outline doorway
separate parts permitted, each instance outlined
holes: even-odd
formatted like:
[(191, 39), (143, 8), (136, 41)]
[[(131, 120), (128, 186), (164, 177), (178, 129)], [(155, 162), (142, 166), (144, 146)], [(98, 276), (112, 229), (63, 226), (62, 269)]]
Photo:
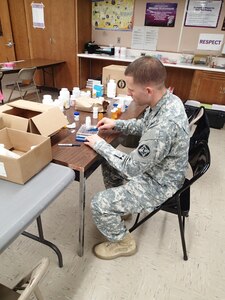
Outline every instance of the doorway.
[(16, 57), (15, 56), (15, 51), (13, 37), (10, 19), (9, 9), (7, 0), (1, 0), (0, 3), (0, 62), (15, 61)]

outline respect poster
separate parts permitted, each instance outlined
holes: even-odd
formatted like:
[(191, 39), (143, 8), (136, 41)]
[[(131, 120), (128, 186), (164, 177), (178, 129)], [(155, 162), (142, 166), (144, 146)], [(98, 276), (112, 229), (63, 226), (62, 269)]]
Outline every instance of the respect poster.
[(116, 30), (131, 31), (133, 26), (134, 1), (135, 0), (113, 0), (109, 1), (103, 0), (92, 0), (92, 24), (95, 29), (106, 30)]
[(173, 27), (175, 26), (175, 22), (177, 9), (177, 3), (146, 3), (145, 24), (145, 26), (169, 27)]

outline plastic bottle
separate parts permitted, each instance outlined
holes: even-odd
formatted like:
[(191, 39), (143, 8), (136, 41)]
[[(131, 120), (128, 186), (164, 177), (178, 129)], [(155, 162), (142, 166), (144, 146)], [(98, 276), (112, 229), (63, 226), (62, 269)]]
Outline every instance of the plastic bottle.
[(93, 119), (98, 119), (98, 108), (99, 107), (95, 106), (93, 108)]
[(116, 94), (116, 84), (115, 80), (112, 79), (111, 78), (107, 84), (107, 97), (110, 98), (115, 98)]
[(73, 93), (70, 98), (70, 106), (74, 107), (76, 102), (76, 98), (77, 98)]
[(111, 111), (111, 119), (117, 119), (118, 115), (117, 117), (117, 109), (115, 108), (114, 107)]
[(80, 91), (79, 87), (73, 87), (72, 94), (75, 98), (79, 97), (80, 95)]
[(86, 129), (88, 129), (86, 130), (90, 129), (91, 125), (91, 117), (89, 116), (87, 116), (85, 120)]
[(102, 112), (99, 112), (98, 115), (98, 120), (100, 121), (104, 116)]
[(59, 97), (61, 100), (62, 102), (63, 100), (64, 108), (67, 109), (70, 107), (70, 93), (68, 89), (67, 88), (63, 88), (60, 90), (60, 94)]
[(117, 109), (117, 113), (118, 117), (120, 117), (122, 113), (121, 106), (122, 105), (118, 104)]
[(121, 98), (123, 99), (120, 99), (121, 112), (123, 112), (121, 113), (125, 112), (125, 99)]
[(76, 111), (74, 113), (74, 119), (75, 121), (79, 121), (80, 113)]
[(48, 105), (53, 103), (53, 100), (51, 95), (43, 95), (42, 103), (45, 104), (47, 104)]

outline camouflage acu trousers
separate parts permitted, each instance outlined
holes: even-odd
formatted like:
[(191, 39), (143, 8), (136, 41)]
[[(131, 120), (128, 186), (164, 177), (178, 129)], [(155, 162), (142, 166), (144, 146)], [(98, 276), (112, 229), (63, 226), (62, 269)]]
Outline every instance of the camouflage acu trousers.
[(160, 194), (160, 190), (153, 180), (147, 180), (141, 176), (134, 177), (130, 180), (127, 180), (105, 161), (102, 165), (102, 169), (104, 181), (106, 188), (106, 190), (97, 193), (92, 200), (91, 206), (92, 208), (93, 219), (100, 232), (110, 241), (118, 241), (122, 239), (128, 231), (123, 220), (121, 220), (121, 216), (129, 213), (133, 214), (146, 211), (150, 212), (167, 199)]

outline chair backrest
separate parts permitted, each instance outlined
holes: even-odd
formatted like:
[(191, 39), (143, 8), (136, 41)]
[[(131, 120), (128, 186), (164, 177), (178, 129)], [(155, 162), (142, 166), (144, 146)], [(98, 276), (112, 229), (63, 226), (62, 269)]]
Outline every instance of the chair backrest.
[(41, 295), (39, 290), (38, 285), (40, 281), (43, 277), (47, 270), (49, 263), (49, 258), (45, 257), (41, 259), (41, 260), (33, 269), (30, 273), (21, 280), (13, 289), (14, 291), (21, 290), (23, 286), (23, 285), (27, 284), (27, 285), (19, 297), (18, 300), (25, 300), (30, 299), (29, 297), (33, 292), (36, 297), (39, 300), (43, 299)]
[(190, 147), (189, 145), (190, 150), (189, 150), (190, 152), (192, 148), (196, 146), (195, 145), (201, 141), (205, 141), (207, 143), (209, 138), (210, 130), (209, 123), (208, 119), (207, 114), (204, 107), (202, 107), (203, 112), (201, 112), (201, 115), (196, 122), (196, 126), (192, 135), (190, 138)]
[(202, 176), (208, 169), (210, 165), (211, 161), (210, 155), (210, 151), (207, 142), (203, 140), (195, 144), (189, 152), (189, 163), (191, 167), (193, 172), (193, 176), (191, 180), (196, 180)]
[(34, 75), (35, 72), (37, 68), (35, 67), (31, 67), (33, 68), (25, 68), (21, 69), (18, 73), (18, 80), (27, 81), (33, 81)]
[(204, 107), (200, 106), (202, 107), (198, 107), (192, 115), (188, 118), (189, 123), (189, 127), (191, 131), (193, 126), (195, 124), (196, 124), (199, 119), (203, 116), (205, 108), (204, 110)]
[[(189, 155), (189, 163), (192, 170), (192, 175), (189, 179), (185, 179), (185, 181), (181, 189), (180, 188), (172, 198), (174, 199), (174, 200), (173, 204), (170, 200), (165, 202), (166, 203), (161, 206), (163, 206), (162, 210), (170, 211), (171, 212), (176, 213), (177, 210), (175, 209), (177, 204), (176, 199), (176, 195), (180, 195), (180, 202), (182, 214), (188, 214), (188, 213), (190, 209), (190, 186), (205, 173), (208, 169), (210, 165), (211, 160), (210, 159), (210, 151), (208, 145), (206, 141), (201, 141), (197, 143), (196, 142), (195, 147), (194, 147), (190, 150)], [(166, 202), (170, 202), (170, 206), (168, 207)]]

